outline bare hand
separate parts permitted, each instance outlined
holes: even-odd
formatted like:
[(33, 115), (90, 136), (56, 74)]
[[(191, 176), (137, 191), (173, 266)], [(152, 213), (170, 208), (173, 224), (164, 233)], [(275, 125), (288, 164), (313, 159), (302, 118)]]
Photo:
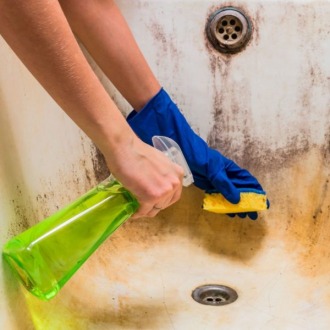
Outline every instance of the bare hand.
[(117, 148), (109, 157), (106, 156), (109, 167), (112, 173), (137, 199), (140, 205), (139, 209), (133, 216), (133, 218), (146, 217), (154, 217), (160, 210), (164, 209), (174, 203), (180, 198), (182, 190), (183, 169), (179, 166), (173, 163), (164, 155), (159, 151), (152, 147), (144, 143), (135, 136), (130, 144)]

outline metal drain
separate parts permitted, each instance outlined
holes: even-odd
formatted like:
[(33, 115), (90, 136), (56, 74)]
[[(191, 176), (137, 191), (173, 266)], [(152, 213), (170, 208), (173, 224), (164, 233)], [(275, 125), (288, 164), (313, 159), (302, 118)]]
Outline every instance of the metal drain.
[(249, 40), (251, 36), (252, 30), (250, 21), (247, 16), (240, 11), (236, 8), (230, 7), (226, 7), (218, 10), (210, 16), (206, 26), (206, 32), (207, 36), (213, 47), (221, 52), (226, 53), (235, 53), (239, 51), (246, 45)]
[(236, 291), (229, 287), (221, 285), (204, 285), (196, 288), (192, 293), (192, 298), (197, 302), (205, 305), (218, 306), (226, 305), (231, 303), (235, 301), (238, 297)]

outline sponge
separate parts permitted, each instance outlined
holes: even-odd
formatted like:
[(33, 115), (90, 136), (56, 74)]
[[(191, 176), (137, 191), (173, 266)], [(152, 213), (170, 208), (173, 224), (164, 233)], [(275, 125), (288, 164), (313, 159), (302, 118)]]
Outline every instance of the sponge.
[(266, 210), (268, 207), (267, 197), (264, 191), (255, 190), (251, 191), (240, 190), (240, 200), (238, 204), (233, 204), (228, 201), (224, 197), (221, 193), (206, 193), (203, 202), (203, 209), (211, 212), (225, 214), (232, 213), (253, 212), (257, 211)]

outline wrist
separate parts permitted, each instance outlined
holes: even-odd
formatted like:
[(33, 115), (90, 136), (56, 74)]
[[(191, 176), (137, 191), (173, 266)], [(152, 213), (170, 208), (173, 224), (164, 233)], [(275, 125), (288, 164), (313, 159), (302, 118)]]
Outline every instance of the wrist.
[(118, 153), (121, 148), (126, 145), (130, 145), (135, 136), (135, 134), (129, 126), (122, 114), (115, 105), (109, 98), (100, 102), (101, 97), (97, 102), (92, 103), (92, 106), (80, 108), (80, 115), (75, 117), (75, 121), (95, 144), (107, 160), (112, 158), (111, 154)]
[(114, 121), (110, 124), (102, 125), (99, 130), (99, 135), (96, 143), (101, 151), (109, 161), (117, 157), (117, 155), (123, 153), (127, 149), (132, 147), (136, 138), (137, 138), (135, 134), (129, 126), (124, 119)]

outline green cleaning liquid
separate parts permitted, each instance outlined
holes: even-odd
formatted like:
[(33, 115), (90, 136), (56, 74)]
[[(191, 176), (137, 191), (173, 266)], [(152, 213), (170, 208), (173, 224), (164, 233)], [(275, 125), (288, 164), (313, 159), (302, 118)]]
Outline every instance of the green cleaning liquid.
[[(88, 258), (101, 244), (114, 231), (138, 209), (139, 205), (136, 199), (117, 181), (110, 176), (110, 178), (85, 194), (68, 206), (17, 236), (6, 243), (3, 249), (3, 255), (13, 269), (24, 286), (33, 294), (43, 300), (49, 300), (54, 297), (65, 284)], [(189, 186), (193, 181), (193, 177), (180, 148), (175, 141), (163, 136), (154, 136), (152, 139), (154, 147), (164, 153), (170, 160), (184, 168), (183, 186)]]
[(13, 269), (24, 286), (33, 294), (43, 300), (49, 300), (54, 297), (63, 286), (73, 275), (95, 250), (100, 246), (102, 242), (136, 211), (139, 205), (136, 199), (117, 181), (109, 179), (91, 190), (71, 204), (10, 240), (6, 244), (3, 249), (3, 255)]

